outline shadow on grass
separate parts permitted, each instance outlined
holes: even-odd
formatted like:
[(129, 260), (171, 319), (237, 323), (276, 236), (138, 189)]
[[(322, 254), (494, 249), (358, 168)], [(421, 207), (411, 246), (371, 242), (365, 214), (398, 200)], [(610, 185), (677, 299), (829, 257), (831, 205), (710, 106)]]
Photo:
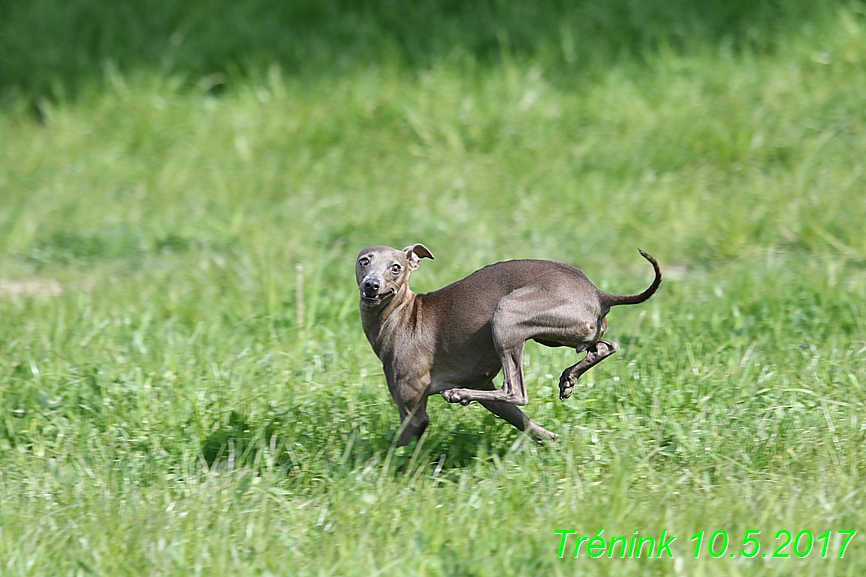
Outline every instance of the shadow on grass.
[(398, 474), (417, 474), (419, 467), (427, 468), (429, 473), (434, 477), (448, 478), (451, 471), (457, 472), (470, 466), (475, 462), (487, 461), (492, 458), (503, 459), (513, 444), (478, 432), (462, 431), (454, 431), (438, 434), (429, 432), (422, 442), (414, 438), (408, 446), (395, 448), (390, 461)]
[[(428, 432), (422, 440), (414, 439), (408, 446), (396, 447), (397, 430), (389, 430), (383, 434), (362, 436), (354, 431), (344, 431), (331, 436), (317, 436), (296, 431), (285, 415), (271, 416), (259, 423), (239, 411), (232, 411), (226, 423), (213, 430), (201, 443), (201, 457), (209, 468), (224, 468), (229, 469), (266, 467), (285, 471), (289, 475), (309, 458), (324, 465), (327, 473), (344, 472), (382, 464), (392, 469), (396, 475), (419, 474), (419, 468), (436, 477), (447, 478), (449, 471), (468, 468), (473, 462), (504, 458), (515, 443), (499, 436), (471, 431)], [(338, 445), (326, 439), (345, 438), (345, 443)], [(321, 460), (312, 456), (324, 456)]]
[(282, 423), (280, 417), (274, 417), (264, 424), (257, 427), (248, 423), (248, 417), (237, 411), (232, 411), (226, 424), (216, 429), (207, 436), (201, 447), (201, 456), (209, 467), (223, 465), (230, 469), (247, 466), (254, 466), (259, 463), (262, 449), (266, 447), (271, 449), (270, 453), (276, 457), (275, 465), (279, 467), (287, 467), (290, 463), (283, 452), (276, 450)]

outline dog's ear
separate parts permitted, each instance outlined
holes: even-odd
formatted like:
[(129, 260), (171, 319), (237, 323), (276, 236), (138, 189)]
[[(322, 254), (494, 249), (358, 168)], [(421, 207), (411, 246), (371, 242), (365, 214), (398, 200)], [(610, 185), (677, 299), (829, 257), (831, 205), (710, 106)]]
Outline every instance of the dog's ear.
[(409, 263), (410, 271), (413, 271), (417, 269), (420, 258), (425, 258), (434, 259), (432, 253), (421, 243), (417, 244), (411, 245), (403, 249)]

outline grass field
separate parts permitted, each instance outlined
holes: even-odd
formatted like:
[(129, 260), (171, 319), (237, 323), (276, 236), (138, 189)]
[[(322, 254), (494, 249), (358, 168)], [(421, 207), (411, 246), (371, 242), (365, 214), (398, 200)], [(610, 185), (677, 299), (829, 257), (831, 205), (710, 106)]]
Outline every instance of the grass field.
[[(754, 35), (693, 34), (681, 42), (600, 43), (606, 56), (581, 67), (594, 42), (588, 31), (553, 25), (536, 45), (492, 30), (491, 58), (430, 43), (413, 52), (395, 40), (332, 69), (269, 63), (225, 73), (192, 64), (116, 58), (67, 79), (35, 74), (31, 85), (6, 71), (0, 125), (0, 575), (690, 575), (864, 575), (866, 564), (866, 311), (866, 8), (854, 1), (777, 21), (765, 16)], [(421, 241), (437, 256), (412, 275), (415, 292), (433, 290), (493, 261), (525, 257), (556, 259), (580, 267), (604, 290), (623, 294), (643, 290), (652, 275), (637, 246), (659, 259), (666, 280), (649, 303), (612, 310), (609, 333), (622, 350), (585, 375), (569, 401), (558, 401), (558, 373), (576, 360), (572, 352), (529, 344), (525, 358), (530, 417), (562, 435), (560, 443), (539, 448), (476, 404), (464, 408), (431, 399), (431, 424), (421, 443), (394, 448), (398, 421), (381, 369), (360, 328), (352, 259), (366, 243), (402, 246)], [(670, 559), (590, 558), (587, 546), (573, 559), (575, 536), (594, 537), (676, 535)], [(437, 21), (457, 46), (467, 33)], [(747, 533), (756, 529), (761, 548), (754, 559)], [(562, 559), (558, 530), (573, 530)], [(691, 536), (706, 532), (698, 560)], [(838, 556), (847, 530), (859, 531)]]

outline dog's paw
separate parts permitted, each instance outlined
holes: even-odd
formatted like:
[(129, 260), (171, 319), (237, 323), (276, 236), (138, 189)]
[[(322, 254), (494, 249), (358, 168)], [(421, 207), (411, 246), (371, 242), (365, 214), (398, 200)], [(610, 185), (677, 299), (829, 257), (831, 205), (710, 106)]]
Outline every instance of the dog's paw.
[(567, 378), (564, 374), (563, 377), (560, 381), (559, 385), (560, 393), (560, 400), (564, 400), (569, 398), (572, 395), (576, 381), (576, 379)]
[(530, 435), (534, 442), (540, 446), (544, 446), (546, 443), (551, 442), (555, 443), (558, 442), (560, 436), (538, 426), (537, 429), (531, 431)]
[(570, 369), (566, 369), (561, 375), (559, 383), (560, 395), (559, 394), (560, 400), (568, 399), (572, 394), (579, 376), (572, 373)]
[(471, 401), (467, 394), (465, 390), (459, 389), (450, 389), (441, 393), (443, 397), (447, 402), (452, 403), (459, 403), (464, 406), (468, 405)]

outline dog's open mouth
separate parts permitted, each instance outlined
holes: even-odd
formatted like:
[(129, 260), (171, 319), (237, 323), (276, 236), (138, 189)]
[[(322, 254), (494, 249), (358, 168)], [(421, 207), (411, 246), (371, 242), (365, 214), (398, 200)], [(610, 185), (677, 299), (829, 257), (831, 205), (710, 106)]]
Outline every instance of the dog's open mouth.
[(361, 302), (370, 306), (377, 305), (393, 295), (395, 291), (391, 290), (374, 296), (369, 296), (361, 293)]

